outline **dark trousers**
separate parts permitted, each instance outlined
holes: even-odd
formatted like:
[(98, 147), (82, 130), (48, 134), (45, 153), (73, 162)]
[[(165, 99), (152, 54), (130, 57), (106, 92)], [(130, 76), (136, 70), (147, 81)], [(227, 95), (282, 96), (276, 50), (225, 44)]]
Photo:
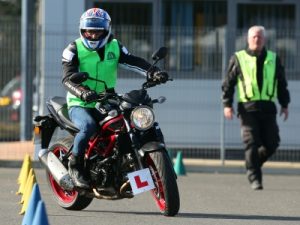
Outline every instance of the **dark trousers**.
[(261, 112), (247, 112), (239, 115), (240, 120), (241, 124), (241, 134), (245, 148), (245, 156), (247, 173), (249, 181), (257, 180), (262, 181), (262, 173), (261, 168), (264, 162), (266, 162), (271, 155), (275, 152), (279, 145), (280, 141), (279, 130), (276, 119), (276, 114), (265, 113)]

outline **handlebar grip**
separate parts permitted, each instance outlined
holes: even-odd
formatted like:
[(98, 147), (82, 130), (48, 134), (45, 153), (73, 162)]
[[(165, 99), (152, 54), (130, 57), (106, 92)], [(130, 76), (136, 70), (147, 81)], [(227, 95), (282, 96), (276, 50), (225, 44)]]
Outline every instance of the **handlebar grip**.
[(110, 102), (110, 104), (118, 106), (119, 105), (119, 101), (115, 99), (108, 99), (109, 100), (107, 100), (109, 104)]

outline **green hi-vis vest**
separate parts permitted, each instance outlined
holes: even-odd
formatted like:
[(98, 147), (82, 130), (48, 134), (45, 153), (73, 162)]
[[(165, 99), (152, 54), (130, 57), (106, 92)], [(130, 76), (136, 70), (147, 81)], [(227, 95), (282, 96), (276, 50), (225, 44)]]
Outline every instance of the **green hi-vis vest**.
[[(79, 72), (87, 72), (89, 75), (89, 77), (104, 81), (105, 81), (108, 88), (113, 88), (116, 86), (117, 76), (117, 71), (118, 63), (120, 55), (120, 50), (119, 45), (116, 39), (114, 39), (110, 42), (105, 45), (104, 59), (102, 62), (97, 52), (89, 50), (84, 46), (80, 38), (76, 39), (77, 52), (78, 50), (79, 68)], [(91, 108), (95, 107), (95, 102), (87, 104), (87, 103), (69, 92), (67, 94), (67, 101), (68, 107), (75, 106), (80, 106), (84, 107)], [(82, 83), (82, 85), (87, 86), (98, 93), (102, 92), (106, 89), (103, 83), (88, 79), (88, 80)]]
[(267, 55), (264, 62), (263, 71), (263, 87), (260, 93), (257, 81), (257, 69), (256, 62), (257, 58), (246, 53), (247, 51), (243, 50), (235, 53), (238, 59), (240, 66), (242, 74), (238, 78), (238, 102), (259, 101), (259, 100), (266, 101), (275, 101), (277, 94), (277, 80), (275, 79), (276, 61), (276, 54), (271, 51), (267, 51)]

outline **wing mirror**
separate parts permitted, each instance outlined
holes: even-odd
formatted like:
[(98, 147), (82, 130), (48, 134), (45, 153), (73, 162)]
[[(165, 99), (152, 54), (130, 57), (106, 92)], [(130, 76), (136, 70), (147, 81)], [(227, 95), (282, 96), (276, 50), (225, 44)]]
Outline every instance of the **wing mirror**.
[(166, 57), (168, 50), (166, 47), (162, 47), (160, 48), (152, 54), (152, 59), (156, 61), (157, 61)]

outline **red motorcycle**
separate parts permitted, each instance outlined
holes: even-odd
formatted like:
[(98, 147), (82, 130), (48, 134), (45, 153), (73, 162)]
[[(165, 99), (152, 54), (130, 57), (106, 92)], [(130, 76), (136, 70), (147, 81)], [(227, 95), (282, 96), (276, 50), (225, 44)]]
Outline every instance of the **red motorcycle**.
[[(140, 193), (150, 191), (161, 213), (166, 216), (174, 216), (178, 213), (180, 206), (180, 199), (175, 174), (172, 163), (166, 150), (163, 135), (155, 119), (153, 104), (165, 102), (165, 98), (151, 99), (147, 93), (147, 89), (157, 84), (154, 79), (145, 82), (140, 90), (133, 90), (124, 94), (106, 93), (101, 95), (95, 106), (104, 117), (100, 122), (98, 132), (90, 138), (85, 154), (85, 170), (88, 175), (90, 183), (90, 189), (78, 189), (74, 184), (68, 173), (68, 162), (72, 149), (74, 137), (79, 130), (69, 119), (65, 97), (54, 97), (47, 102), (48, 115), (35, 117), (35, 142), (42, 146), (38, 157), (46, 168), (47, 181), (58, 204), (63, 208), (70, 210), (81, 210), (87, 207), (94, 198), (112, 200), (127, 198), (131, 198)], [(167, 49), (162, 47), (152, 55), (153, 65), (166, 56)], [(69, 135), (55, 141), (51, 140), (57, 128), (67, 131)], [(91, 78), (85, 73), (77, 73), (73, 80), (79, 83)], [(95, 80), (99, 82), (104, 82), (100, 80)]]

